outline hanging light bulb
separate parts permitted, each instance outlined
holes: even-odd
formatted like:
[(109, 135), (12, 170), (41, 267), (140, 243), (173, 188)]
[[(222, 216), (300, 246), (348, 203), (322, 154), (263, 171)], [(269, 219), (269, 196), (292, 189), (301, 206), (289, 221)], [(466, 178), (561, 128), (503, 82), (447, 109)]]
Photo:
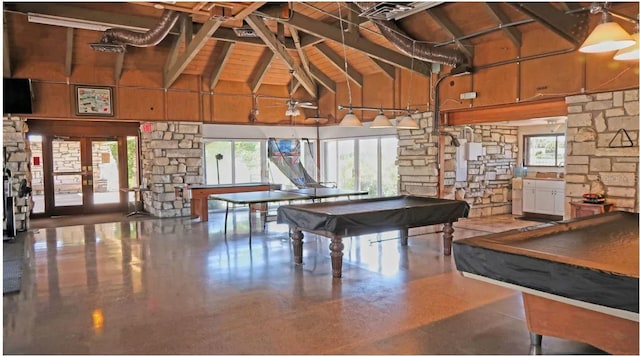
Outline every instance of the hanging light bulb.
[(418, 123), (417, 123), (415, 119), (413, 119), (407, 112), (407, 115), (397, 117), (398, 122), (396, 126), (399, 129), (418, 129), (420, 128)]
[(616, 22), (610, 21), (610, 14), (605, 10), (603, 9), (601, 21), (591, 33), (580, 48), (579, 51), (585, 53), (602, 53), (621, 49), (632, 46), (636, 43), (630, 35), (618, 24)]
[(639, 33), (637, 32), (632, 35), (632, 37), (635, 41), (635, 44), (629, 47), (619, 50), (618, 51), (613, 58), (616, 60), (640, 60), (640, 43)]
[(371, 123), (370, 128), (386, 128), (391, 127), (393, 126), (389, 119), (385, 116), (382, 110), (380, 110), (378, 114)]
[(339, 126), (344, 127), (361, 127), (362, 123), (354, 113), (353, 113), (351, 107), (348, 112), (343, 118), (339, 125)]

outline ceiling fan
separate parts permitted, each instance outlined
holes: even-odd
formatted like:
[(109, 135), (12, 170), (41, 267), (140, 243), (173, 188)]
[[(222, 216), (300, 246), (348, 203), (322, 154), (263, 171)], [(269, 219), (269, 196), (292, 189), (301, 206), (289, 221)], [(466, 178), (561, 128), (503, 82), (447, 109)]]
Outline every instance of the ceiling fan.
[(285, 116), (299, 116), (300, 112), (297, 108), (313, 109), (317, 110), (318, 106), (312, 102), (308, 101), (301, 102), (293, 99), (292, 94), (293, 96), (293, 88), (294, 70), (290, 70), (291, 77), (290, 84), (290, 88), (289, 92), (290, 96), (287, 102), (287, 108), (285, 112)]

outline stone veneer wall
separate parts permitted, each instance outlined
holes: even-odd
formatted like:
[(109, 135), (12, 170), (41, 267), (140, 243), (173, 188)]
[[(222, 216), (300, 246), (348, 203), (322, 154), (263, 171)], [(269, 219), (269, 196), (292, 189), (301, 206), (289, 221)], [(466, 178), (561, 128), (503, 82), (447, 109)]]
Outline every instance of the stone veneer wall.
[[(456, 147), (451, 144), (451, 139), (446, 137), (444, 149), (444, 198), (454, 199), (457, 194), (464, 194), (464, 198), (472, 207), (470, 216), (482, 216), (511, 213), (511, 180), (517, 157), (517, 128), (490, 125), (474, 126), (474, 142), (482, 142), (484, 155), (473, 161), (468, 161), (468, 176), (466, 182), (456, 182)], [(438, 196), (438, 137), (432, 135), (433, 113), (427, 112), (420, 116), (414, 115), (420, 128), (416, 130), (398, 130), (398, 158), (399, 190), (401, 194), (411, 194), (434, 197)], [(459, 137), (462, 127), (443, 127), (443, 131), (451, 132), (454, 136)]]
[[(606, 186), (607, 201), (615, 203), (615, 209), (638, 212), (638, 173), (639, 151), (638, 147), (639, 123), (639, 89), (628, 90), (566, 97), (568, 113), (566, 140), (567, 144), (565, 202), (565, 218), (570, 217), (569, 201), (582, 201), (582, 194), (590, 192), (591, 183), (599, 178)], [(625, 129), (633, 143), (633, 147), (612, 148), (608, 145), (620, 129)], [(620, 145), (621, 141), (616, 137), (615, 144)]]
[(174, 188), (188, 184), (203, 184), (203, 158), (202, 123), (186, 122), (150, 122), (152, 128), (151, 132), (141, 134), (141, 142), (143, 182), (152, 190), (144, 193), (144, 204), (145, 210), (158, 217), (169, 217), (190, 216), (190, 210), (189, 201), (176, 196)]
[[(464, 194), (464, 199), (471, 205), (470, 217), (487, 216), (512, 213), (511, 181), (517, 161), (518, 151), (518, 132), (517, 127), (489, 125), (468, 126), (473, 129), (473, 142), (482, 142), (483, 155), (474, 160), (467, 160), (467, 181), (455, 181), (455, 174), (456, 160), (455, 153), (445, 155), (445, 191), (456, 193), (460, 195)], [(461, 126), (446, 129), (459, 138)], [(467, 130), (467, 141), (471, 143), (469, 130)], [(450, 193), (445, 197), (453, 199), (455, 195)]]
[(31, 186), (31, 176), (29, 168), (29, 163), (31, 159), (31, 153), (26, 136), (28, 129), (25, 119), (14, 117), (3, 117), (3, 147), (6, 151), (8, 155), (8, 161), (5, 163), (7, 168), (11, 171), (13, 180), (12, 193), (15, 198), (16, 205), (15, 218), (15, 226), (18, 231), (29, 229), (29, 216), (30, 202), (26, 197), (22, 198), (18, 198), (18, 191), (21, 179), (27, 179), (27, 186)]

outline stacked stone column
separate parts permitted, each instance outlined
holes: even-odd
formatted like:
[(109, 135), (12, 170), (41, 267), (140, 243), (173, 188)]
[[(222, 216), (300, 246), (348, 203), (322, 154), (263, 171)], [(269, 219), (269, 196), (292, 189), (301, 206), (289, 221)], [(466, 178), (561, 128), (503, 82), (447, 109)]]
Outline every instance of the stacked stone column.
[(27, 179), (27, 185), (31, 187), (31, 175), (29, 165), (31, 157), (31, 153), (26, 136), (28, 129), (25, 119), (17, 117), (3, 117), (3, 147), (8, 156), (4, 166), (11, 171), (12, 177), (12, 194), (15, 198), (16, 209), (15, 212), (15, 225), (18, 230), (28, 229), (29, 225), (29, 219), (30, 201), (28, 197), (18, 198), (18, 192), (21, 179)]

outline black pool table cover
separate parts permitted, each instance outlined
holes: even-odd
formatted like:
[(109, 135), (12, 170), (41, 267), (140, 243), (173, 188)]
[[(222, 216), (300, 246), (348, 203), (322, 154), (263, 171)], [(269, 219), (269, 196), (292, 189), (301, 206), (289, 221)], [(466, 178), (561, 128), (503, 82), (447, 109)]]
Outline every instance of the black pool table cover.
[(379, 231), (392, 230), (404, 227), (413, 227), (454, 222), (463, 217), (467, 217), (470, 209), (468, 204), (464, 201), (450, 200), (406, 195), (400, 196), (307, 204), (282, 206), (278, 208), (277, 221), (312, 231), (324, 231), (335, 234), (347, 234), (366, 231)]
[(466, 272), (523, 287), (602, 306), (638, 313), (639, 287), (638, 279), (639, 271), (638, 243), (639, 239), (639, 214), (617, 211), (609, 213), (564, 221), (554, 225), (547, 225), (464, 239), (453, 242), (453, 252), (457, 269)]

